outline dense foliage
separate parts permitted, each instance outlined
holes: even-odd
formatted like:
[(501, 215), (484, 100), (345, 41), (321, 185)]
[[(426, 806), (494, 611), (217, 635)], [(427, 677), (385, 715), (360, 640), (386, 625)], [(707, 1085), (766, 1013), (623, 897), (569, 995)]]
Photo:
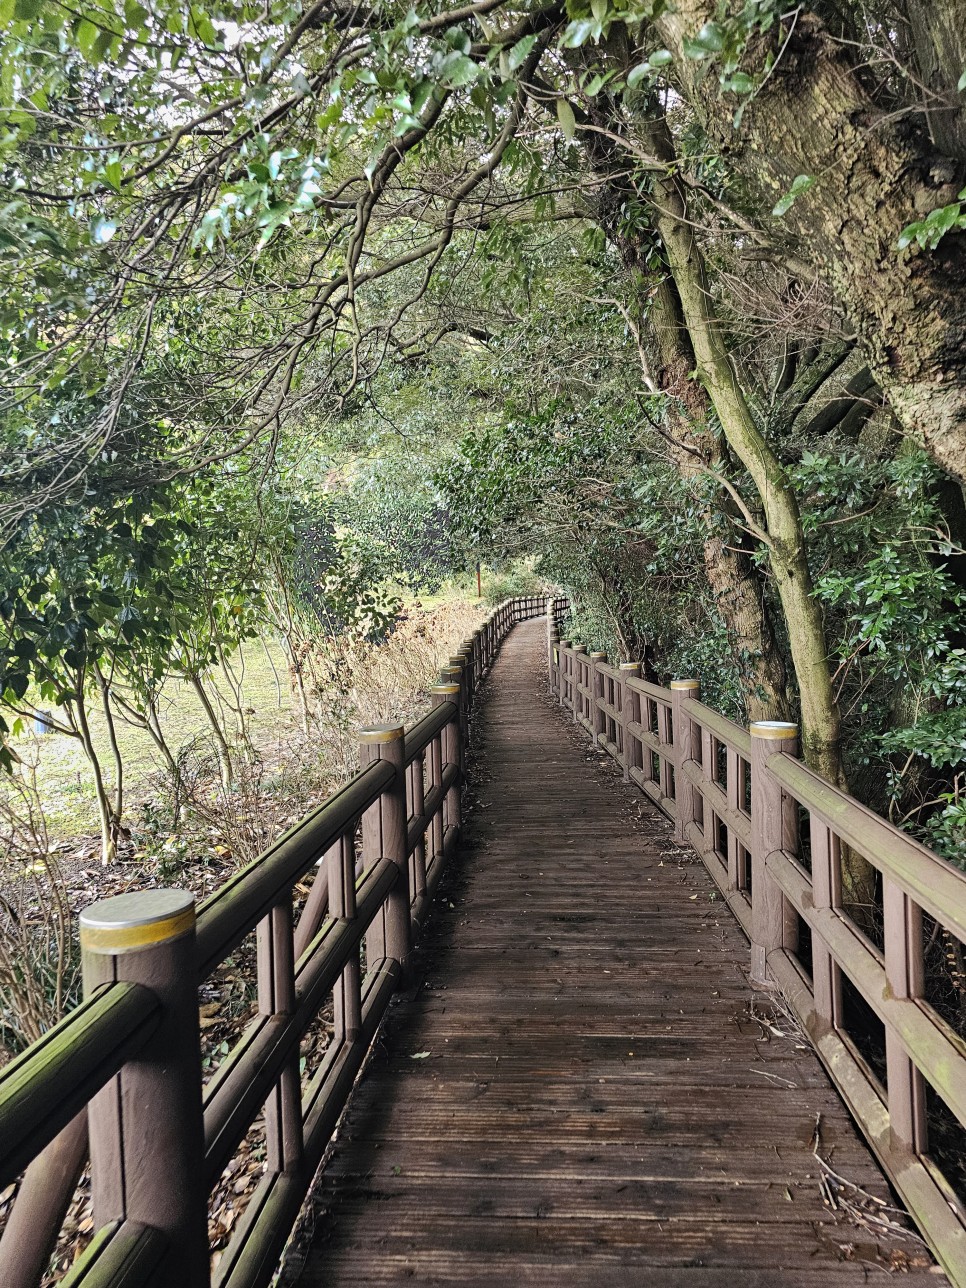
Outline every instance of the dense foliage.
[(4, 544), (5, 704), (14, 711), (45, 703), (83, 739), (85, 695), (122, 673), (127, 700), (149, 724), (152, 686), (169, 670), (203, 681), (205, 668), (267, 620), (288, 633), (296, 678), (308, 623), (378, 635), (393, 615), (393, 585), (429, 592), (479, 559), (497, 567), (525, 557), (575, 596), (574, 630), (620, 654), (639, 655), (656, 676), (698, 672), (710, 699), (733, 715), (800, 718), (808, 761), (958, 858), (966, 851), (966, 645), (962, 625), (966, 528), (966, 128), (966, 18), (959, 0), (820, 0), (788, 10), (770, 0), (568, 0), (560, 5), (488, 0), (448, 11), (441, 3), (148, 4), (103, 0), (67, 9), (44, 0), (5, 0), (0, 63), (0, 257), (3, 263), (0, 506)]

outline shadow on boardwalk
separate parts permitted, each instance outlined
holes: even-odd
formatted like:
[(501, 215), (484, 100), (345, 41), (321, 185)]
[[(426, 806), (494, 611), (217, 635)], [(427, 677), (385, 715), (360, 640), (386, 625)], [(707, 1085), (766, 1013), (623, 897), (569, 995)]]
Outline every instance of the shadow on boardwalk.
[[(696, 857), (674, 848), (666, 822), (590, 754), (546, 696), (542, 622), (517, 627), (498, 660), (482, 714), (483, 779), (465, 838), (416, 959), (416, 995), (398, 1005), (354, 1098), (315, 1196), (315, 1240), (298, 1283), (321, 1286), (402, 1284), (587, 1286), (625, 1285), (751, 1288), (886, 1283), (888, 1261), (925, 1260), (912, 1239), (890, 1244), (823, 1205), (812, 1141), (818, 1118), (823, 1156), (831, 1154), (835, 1170), (877, 1197), (888, 1198), (887, 1186), (816, 1058), (786, 1022), (758, 1019), (746, 978), (748, 946)], [(903, 1283), (943, 1284), (943, 1276), (915, 1267)]]

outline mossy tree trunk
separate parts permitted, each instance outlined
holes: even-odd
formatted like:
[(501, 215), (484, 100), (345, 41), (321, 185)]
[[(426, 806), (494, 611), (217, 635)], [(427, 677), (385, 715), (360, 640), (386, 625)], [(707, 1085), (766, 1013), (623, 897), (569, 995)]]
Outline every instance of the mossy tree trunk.
[[(965, 0), (908, 0), (908, 11), (916, 10), (909, 53), (933, 84), (942, 84), (948, 108), (930, 99), (930, 110), (871, 94), (863, 50), (835, 37), (816, 14), (796, 11), (793, 25), (749, 45), (742, 64), (746, 71), (764, 73), (767, 56), (782, 51), (758, 94), (750, 102), (720, 90), (716, 67), (685, 58), (681, 41), (719, 17), (717, 0), (679, 0), (655, 23), (659, 37), (674, 54), (680, 90), (703, 121), (710, 138), (742, 173), (747, 191), (764, 219), (798, 176), (808, 175), (815, 181), (793, 204), (775, 230), (790, 239), (793, 253), (816, 269), (828, 282), (858, 336), (874, 378), (883, 389), (904, 431), (923, 445), (944, 469), (966, 480), (966, 233), (949, 232), (934, 251), (898, 250), (900, 231), (932, 210), (953, 202), (964, 185), (963, 116), (956, 94), (966, 22)], [(746, 103), (739, 130), (732, 123), (740, 102)]]

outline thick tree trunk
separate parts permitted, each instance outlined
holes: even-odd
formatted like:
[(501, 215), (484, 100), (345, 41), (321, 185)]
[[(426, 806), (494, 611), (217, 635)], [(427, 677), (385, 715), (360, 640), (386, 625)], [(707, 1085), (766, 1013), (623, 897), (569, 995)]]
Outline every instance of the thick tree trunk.
[(966, 0), (907, 0), (905, 7), (919, 78), (928, 94), (923, 105), (931, 139), (938, 153), (966, 160), (966, 120), (961, 96), (954, 90), (966, 66)]
[[(935, 251), (897, 250), (900, 230), (931, 210), (955, 200), (964, 180), (961, 160), (938, 152), (939, 141), (961, 127), (961, 117), (932, 111), (928, 114), (936, 145), (913, 115), (873, 101), (851, 59), (856, 51), (834, 40), (815, 14), (797, 13), (793, 30), (781, 33), (781, 54), (758, 95), (749, 101), (719, 90), (716, 68), (684, 58), (681, 41), (718, 17), (718, 0), (680, 0), (655, 23), (661, 39), (673, 51), (681, 91), (704, 120), (710, 135), (740, 172), (765, 215), (799, 175), (812, 176), (814, 182), (793, 204), (780, 225), (794, 236), (795, 254), (815, 266), (826, 278), (857, 332), (871, 370), (887, 396), (904, 431), (923, 444), (938, 463), (962, 480), (966, 479), (966, 234), (949, 232)], [(957, 56), (957, 42), (945, 34), (955, 9), (960, 16), (952, 25), (959, 40), (966, 29), (962, 0), (917, 2), (922, 49), (932, 48), (943, 65)], [(762, 41), (746, 50), (744, 68), (754, 71), (776, 47)], [(733, 129), (733, 115), (742, 100), (746, 104), (740, 129)]]

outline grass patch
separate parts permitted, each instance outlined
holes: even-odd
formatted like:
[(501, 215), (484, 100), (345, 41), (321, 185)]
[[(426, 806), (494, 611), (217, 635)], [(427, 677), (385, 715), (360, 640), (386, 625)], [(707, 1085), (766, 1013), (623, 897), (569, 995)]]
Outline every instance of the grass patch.
[[(52, 837), (68, 840), (97, 833), (98, 824), (92, 770), (77, 739), (53, 732), (27, 734), (11, 741), (16, 753), (36, 767), (36, 780)], [(244, 707), (252, 713), (247, 716), (253, 741), (260, 746), (282, 741), (293, 727), (292, 703), (284, 651), (276, 639), (248, 641), (235, 659), (236, 674), (241, 677)], [(210, 736), (210, 726), (196, 694), (189, 684), (173, 679), (164, 686), (161, 719), (164, 736), (175, 752), (189, 743)], [(143, 796), (152, 776), (163, 767), (163, 759), (148, 734), (117, 716), (116, 729), (125, 772), (125, 796), (130, 803)], [(106, 720), (93, 702), (90, 716), (92, 735), (107, 780), (113, 790), (115, 778)], [(229, 705), (236, 701), (227, 678), (219, 668), (210, 674), (218, 700)]]

